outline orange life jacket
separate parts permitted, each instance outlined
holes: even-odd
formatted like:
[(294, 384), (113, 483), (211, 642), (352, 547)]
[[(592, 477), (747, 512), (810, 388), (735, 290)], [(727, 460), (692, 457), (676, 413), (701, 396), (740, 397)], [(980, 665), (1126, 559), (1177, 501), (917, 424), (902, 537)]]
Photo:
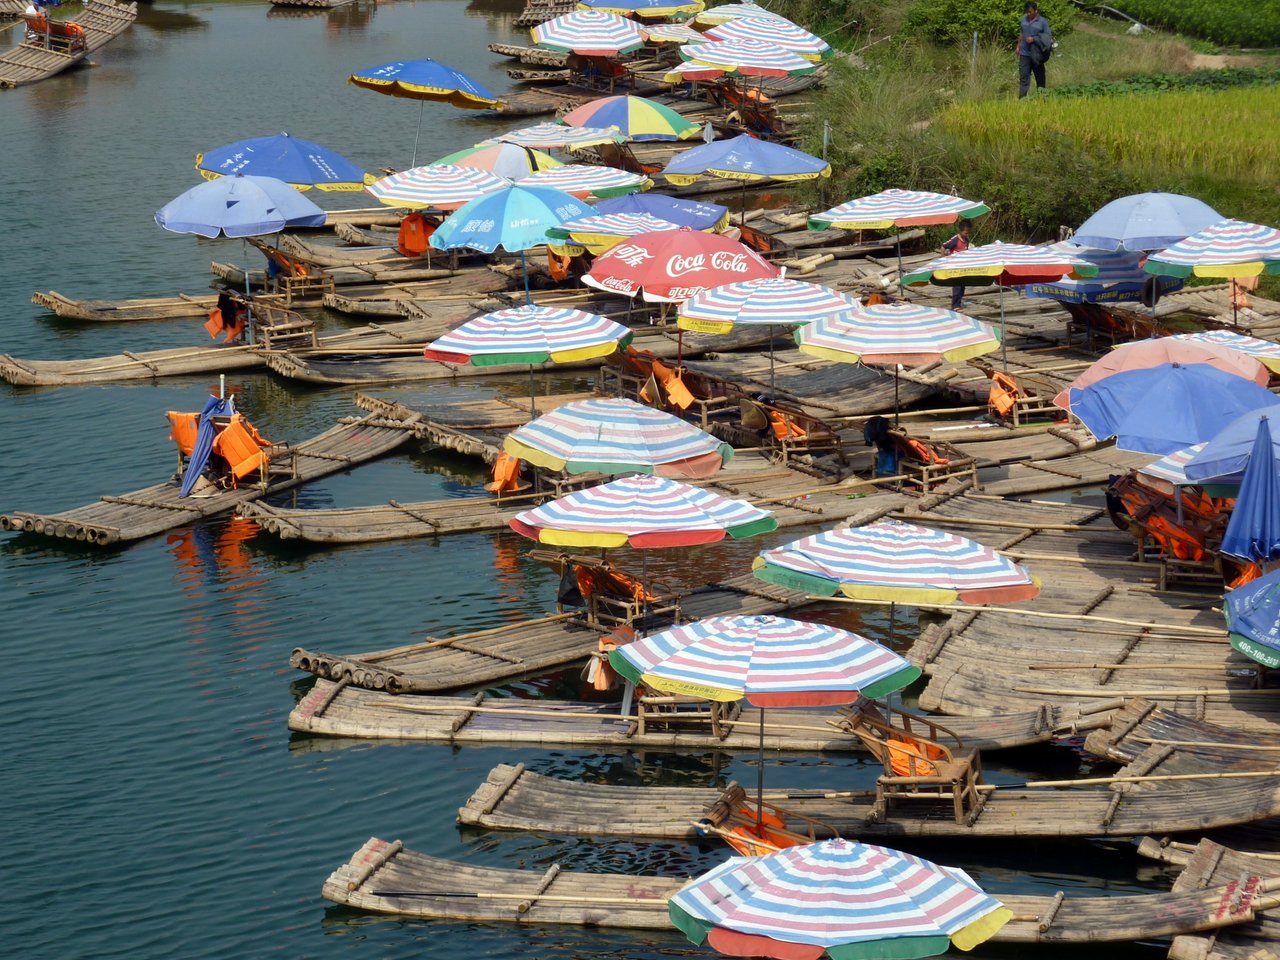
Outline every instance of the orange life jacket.
[(618, 598), (630, 599), (641, 603), (656, 599), (655, 595), (647, 591), (640, 580), (614, 568), (597, 568), (575, 565), (574, 572), (579, 590), (584, 598), (588, 598), (597, 593)]
[(684, 384), (679, 371), (668, 367), (656, 359), (652, 363), (652, 372), (665, 391), (667, 401), (683, 410), (688, 408), (694, 401), (694, 396)]
[(548, 249), (548, 267), (549, 273), (553, 280), (558, 282), (566, 280), (569, 275), (569, 270), (572, 260), (570, 256), (562, 256), (555, 253)]
[(401, 222), (398, 233), (397, 248), (402, 255), (414, 257), (421, 256), (429, 249), (429, 239), (436, 229), (436, 225), (427, 220), (421, 213), (415, 211), (406, 216)]
[(216, 339), (218, 335), (224, 328), (224, 323), (222, 313), (219, 309), (215, 307), (208, 312), (208, 319), (203, 325), (211, 339)]
[(790, 439), (807, 437), (807, 432), (796, 424), (794, 419), (781, 411), (771, 409), (767, 411), (771, 429), (775, 438), (779, 441), (784, 441)]
[(254, 428), (239, 414), (235, 414), (228, 425), (216, 437), (213, 444), (213, 450), (226, 461), (232, 476), (233, 483), (253, 472), (265, 468), (269, 459), (261, 447), (265, 442)]
[(920, 741), (904, 734), (891, 734), (886, 742), (888, 749), (890, 772), (896, 776), (935, 776), (938, 771), (935, 761), (946, 759), (947, 753), (935, 744)]
[(1017, 400), (1022, 395), (1015, 381), (1004, 373), (993, 371), (991, 376), (992, 384), (989, 393), (988, 402), (989, 408), (995, 411), (998, 416), (1005, 417), (1014, 409)]
[(198, 431), (199, 413), (195, 412), (184, 412), (168, 411), (166, 415), (171, 424), (170, 438), (174, 440), (182, 456), (190, 457), (193, 451)]
[(518, 488), (522, 460), (502, 451), (495, 462), (493, 470), (493, 480), (485, 485), (485, 489), (490, 492), (498, 494)]
[(911, 456), (921, 463), (943, 465), (949, 463), (949, 459), (941, 456), (923, 441), (907, 436), (901, 438), (909, 449)]

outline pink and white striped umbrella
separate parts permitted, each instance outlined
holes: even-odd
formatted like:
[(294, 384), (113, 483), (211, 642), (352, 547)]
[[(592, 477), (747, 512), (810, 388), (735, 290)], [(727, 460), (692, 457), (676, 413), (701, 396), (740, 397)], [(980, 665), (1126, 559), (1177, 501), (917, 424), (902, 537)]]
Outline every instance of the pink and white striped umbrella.
[(656, 23), (647, 25), (645, 29), (650, 43), (676, 43), (685, 44), (702, 42), (704, 38), (702, 33), (682, 23)]
[(1257, 360), (1274, 373), (1280, 373), (1280, 344), (1270, 340), (1265, 340), (1226, 330), (1208, 330), (1192, 333), (1175, 335), (1170, 339), (1211, 344), (1249, 355)]
[(413, 208), (432, 207), (443, 210), (454, 210), (474, 199), (510, 186), (509, 180), (484, 170), (448, 164), (429, 164), (400, 172), (381, 178), (364, 189), (381, 202), (392, 206)]
[(643, 175), (607, 166), (579, 164), (568, 164), (549, 170), (539, 171), (516, 182), (521, 186), (541, 186), (554, 188), (582, 199), (592, 196), (600, 199), (621, 196), (648, 189), (653, 186), (653, 181)]
[(636, 22), (616, 14), (602, 11), (580, 9), (554, 18), (532, 28), (531, 33), (533, 42), (542, 47), (585, 56), (613, 56), (634, 51), (643, 46), (646, 35)]
[(721, 42), (741, 41), (745, 40), (770, 43), (810, 60), (821, 60), (831, 55), (832, 49), (826, 41), (788, 20), (772, 17), (740, 17), (723, 22), (706, 31), (705, 36)]
[(706, 67), (710, 67), (745, 76), (772, 77), (785, 77), (809, 74), (816, 70), (815, 63), (774, 43), (752, 40), (740, 40), (697, 44), (680, 47), (681, 59)]
[(904, 285), (921, 285), (931, 280), (946, 282), (996, 283), (1002, 285), (1052, 281), (1068, 275), (1076, 279), (1095, 276), (1098, 271), (1097, 265), (1080, 257), (1052, 247), (1010, 243), (997, 241), (935, 259), (907, 274), (903, 279)]
[(891, 188), (879, 193), (848, 201), (809, 218), (809, 228), (819, 230), (833, 227), (845, 229), (887, 229), (895, 227), (946, 224), (952, 223), (961, 218), (968, 219), (986, 214), (990, 210), (985, 204), (950, 195), (923, 191)]
[(768, 277), (731, 283), (704, 290), (685, 301), (678, 310), (678, 328), (706, 333), (728, 333), (738, 325), (807, 324), (821, 317), (851, 310), (857, 306), (857, 301), (827, 287), (783, 277)]
[(547, 231), (549, 245), (565, 248), (555, 251), (563, 255), (571, 246), (579, 249), (568, 251), (575, 255), (585, 250), (595, 255), (601, 254), (628, 237), (646, 233), (678, 229), (676, 225), (647, 213), (612, 213), (587, 216), (563, 223)]
[(785, 20), (785, 18), (753, 2), (721, 4), (711, 7), (697, 14), (692, 20), (696, 23), (705, 25), (722, 23), (734, 19), (747, 17), (766, 18)]
[(482, 143), (509, 143), (531, 148), (540, 148), (544, 149), (585, 147), (608, 143), (622, 143), (626, 138), (615, 128), (598, 128), (576, 127), (550, 122), (540, 123), (503, 133)]
[(1280, 230), (1267, 226), (1235, 220), (1224, 220), (1148, 257), (1145, 268), (1148, 273), (1185, 277), (1190, 275), (1221, 278), (1256, 276), (1263, 273), (1280, 275)]
[(841, 362), (863, 362), (868, 364), (913, 366), (938, 360), (961, 361), (991, 352), (998, 347), (998, 339), (989, 325), (957, 312), (904, 302), (868, 305), (858, 304), (846, 311), (819, 318), (796, 333), (796, 341), (803, 352)]

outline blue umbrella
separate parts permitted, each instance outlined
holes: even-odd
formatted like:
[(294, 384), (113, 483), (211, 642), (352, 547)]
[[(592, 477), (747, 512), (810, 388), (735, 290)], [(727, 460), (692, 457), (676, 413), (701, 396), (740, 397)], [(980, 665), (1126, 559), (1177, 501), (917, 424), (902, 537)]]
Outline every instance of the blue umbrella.
[(245, 173), (277, 178), (300, 191), (315, 187), (322, 190), (359, 191), (365, 185), (366, 172), (336, 152), (316, 143), (283, 132), (277, 135), (244, 139), (197, 156), (196, 167), (206, 179)]
[(596, 212), (606, 214), (647, 214), (678, 226), (700, 231), (719, 226), (727, 222), (728, 208), (722, 205), (686, 199), (675, 198), (662, 194), (645, 192), (600, 201), (595, 206)]
[[(1244, 472), (1253, 455), (1260, 424), (1278, 411), (1263, 408), (1251, 411), (1229, 423), (1185, 464), (1184, 471), (1188, 481), (1195, 483), (1214, 481), (1219, 483), (1238, 484), (1242, 481)], [(1270, 456), (1275, 463), (1280, 464), (1280, 437), (1274, 437)]]
[(1280, 399), (1252, 382), (1204, 364), (1164, 364), (1157, 367), (1121, 372), (1081, 388), (1071, 388), (1068, 401), (1072, 412), (1099, 441), (1114, 436), (1118, 447), (1132, 451), (1165, 455), (1188, 446), (1209, 440), (1230, 422), (1252, 410), (1280, 403)]
[(183, 474), (180, 497), (187, 497), (199, 478), (210, 455), (217, 432), (213, 421), (214, 417), (225, 417), (234, 414), (234, 405), (231, 397), (222, 398), (211, 396), (207, 399), (199, 417), (197, 435), (193, 450)]
[(165, 229), (177, 233), (191, 233), (210, 238), (219, 236), (244, 237), (278, 232), (288, 227), (320, 227), (326, 223), (326, 213), (283, 181), (271, 177), (238, 175), (231, 177), (223, 177), (197, 185), (168, 203), (154, 214), (156, 222)]
[(1280, 476), (1274, 456), (1268, 418), (1258, 420), (1253, 448), (1221, 546), (1222, 553), (1248, 561), (1263, 563), (1280, 559)]
[(1233, 648), (1263, 665), (1273, 668), (1280, 668), (1280, 570), (1276, 570), (1224, 594), (1224, 612)]
[[(1122, 250), (1109, 251), (1079, 246), (1073, 241), (1052, 245), (1052, 248), (1078, 257), (1095, 265), (1099, 270), (1095, 276), (1079, 279), (1064, 278), (1050, 282), (1028, 284), (1022, 288), (1028, 297), (1051, 299), (1067, 303), (1119, 303), (1144, 301), (1145, 292), (1153, 283), (1153, 276), (1142, 269), (1143, 253)], [(1181, 289), (1183, 284), (1180, 278), (1161, 276), (1154, 279), (1157, 297)]]
[(528, 274), (524, 251), (547, 243), (546, 231), (566, 221), (592, 213), (594, 208), (568, 194), (551, 188), (511, 186), (472, 200), (455, 211), (431, 234), (430, 245), (441, 250), (470, 249), (492, 254), (500, 246), (509, 252), (520, 251), (524, 275), (526, 299), (530, 301)]
[(1072, 236), (1073, 243), (1105, 250), (1152, 251), (1168, 247), (1224, 219), (1219, 213), (1200, 200), (1179, 194), (1153, 192), (1122, 197), (1107, 204), (1086, 220)]

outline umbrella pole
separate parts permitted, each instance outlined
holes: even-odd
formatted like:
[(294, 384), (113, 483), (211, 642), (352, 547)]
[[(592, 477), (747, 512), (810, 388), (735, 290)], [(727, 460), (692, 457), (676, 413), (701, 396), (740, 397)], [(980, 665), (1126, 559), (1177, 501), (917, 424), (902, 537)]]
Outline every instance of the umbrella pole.
[(537, 392), (534, 371), (534, 366), (531, 362), (529, 365), (530, 389), (530, 416), (531, 420), (537, 418), (536, 403), (536, 396)]
[(247, 252), (247, 242), (242, 238), (242, 255), (245, 259), (244, 273), (246, 302), (245, 306), (246, 316), (246, 328), (245, 335), (247, 343), (253, 343), (254, 339), (252, 303), (252, 297), (250, 283), (250, 269)]
[(907, 300), (905, 288), (903, 281), (904, 270), (903, 267), (901, 245), (901, 230), (895, 227), (898, 231), (896, 235), (899, 294), (901, 299)]
[(420, 109), (415, 136), (413, 155), (411, 163), (411, 168), (417, 166), (416, 161), (423, 117), (423, 113), (425, 105), (425, 99), (420, 99)]
[(1183, 512), (1183, 501), (1180, 484), (1174, 484), (1174, 491), (1176, 506), (1176, 520), (1180, 526), (1184, 521)]
[(899, 385), (900, 381), (899, 374), (899, 364), (894, 364), (894, 386), (895, 390), (894, 403), (894, 423), (895, 429), (899, 424), (900, 420), (899, 415)]
[(774, 344), (774, 325), (769, 323), (769, 346), (770, 368), (770, 387), (771, 391), (775, 389), (775, 367)]
[(757, 788), (757, 815), (756, 826), (758, 837), (762, 832), (764, 771), (764, 707), (758, 707), (759, 715), (759, 746)]
[(523, 279), (526, 296), (526, 305), (531, 305), (531, 297), (529, 275), (527, 265), (526, 251), (521, 250), (521, 255)]
[(743, 179), (742, 186), (740, 204), (740, 227), (745, 227), (745, 203), (746, 183)]
[(998, 283), (999, 291), (1000, 329), (1001, 350), (1002, 370), (1007, 371), (1007, 358), (1006, 335), (1004, 307), (1004, 286)]

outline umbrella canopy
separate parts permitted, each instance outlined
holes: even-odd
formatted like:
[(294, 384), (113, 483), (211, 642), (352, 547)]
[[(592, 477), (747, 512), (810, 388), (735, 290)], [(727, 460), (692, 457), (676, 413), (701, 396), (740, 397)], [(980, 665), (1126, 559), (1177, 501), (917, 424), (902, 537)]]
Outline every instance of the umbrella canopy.
[(579, 0), (578, 8), (584, 10), (594, 10), (612, 13), (622, 16), (634, 15), (646, 17), (668, 17), (683, 14), (700, 13), (704, 8), (704, 0)]
[(666, 477), (703, 478), (713, 475), (732, 458), (732, 447), (686, 421), (672, 415), (626, 399), (595, 398), (567, 403), (516, 429), (503, 440), (506, 452), (536, 465), (573, 474), (595, 472), (613, 475), (629, 473), (656, 474)]
[(1161, 366), (1118, 373), (1084, 387), (1070, 390), (1068, 400), (1070, 410), (1099, 441), (1115, 436), (1117, 447), (1126, 450), (1164, 455), (1211, 438), (1233, 420), (1250, 411), (1280, 403), (1280, 398), (1242, 377), (1229, 374), (1205, 364), (1167, 364)]
[(1226, 278), (1256, 276), (1263, 273), (1280, 275), (1280, 230), (1262, 225), (1235, 220), (1222, 220), (1149, 257), (1145, 266), (1146, 272), (1179, 277), (1193, 276)]
[(501, 101), (486, 88), (462, 72), (430, 59), (420, 59), (411, 61), (397, 61), (357, 72), (349, 77), (349, 82), (358, 86), (388, 95), (411, 99), (447, 102), (457, 107), (473, 109), (490, 109)]
[(382, 203), (397, 207), (420, 208), (431, 207), (443, 210), (454, 210), (473, 200), (510, 186), (510, 181), (482, 170), (439, 163), (413, 168), (384, 177), (366, 187), (366, 191)]
[(1006, 243), (997, 241), (938, 258), (907, 274), (903, 279), (905, 285), (920, 285), (929, 282), (945, 285), (977, 285), (993, 283), (1004, 285), (1054, 281), (1066, 275), (1076, 278), (1096, 276), (1098, 266), (1081, 257), (1048, 247)]
[(436, 161), (437, 164), (448, 164), (486, 171), (509, 180), (517, 180), (534, 172), (559, 167), (562, 163), (545, 153), (513, 143), (500, 142), (483, 144), (458, 151)]
[(278, 232), (288, 227), (322, 227), (328, 218), (325, 212), (283, 181), (269, 177), (238, 174), (202, 183), (186, 191), (156, 212), (155, 220), (164, 229), (177, 233), (191, 233), (210, 238), (219, 236), (244, 237)]
[(738, 540), (777, 529), (777, 522), (772, 515), (742, 500), (727, 499), (714, 493), (660, 476), (630, 476), (568, 495), (517, 515), (509, 522), (512, 529), (526, 537), (545, 544), (580, 547), (616, 547), (651, 548), (689, 546), (720, 541), (727, 535)]
[(755, 40), (721, 41), (682, 46), (679, 50), (682, 59), (698, 66), (711, 68), (745, 76), (768, 77), (786, 77), (810, 74), (816, 70), (815, 63), (774, 43)]
[(912, 603), (944, 604), (958, 602), (977, 604), (1010, 602), (1034, 598), (1039, 592), (1039, 583), (1022, 567), (990, 548), (964, 537), (903, 522), (887, 521), (856, 528), (827, 531), (761, 552), (752, 565), (755, 576), (764, 581), (823, 596), (841, 594), (854, 599)]
[(1050, 248), (1090, 262), (1098, 268), (1094, 276), (1082, 279), (1062, 278), (1053, 282), (1031, 284), (1024, 289), (1028, 297), (1052, 299), (1070, 303), (1117, 303), (1142, 301), (1154, 281), (1158, 297), (1182, 288), (1184, 282), (1178, 277), (1154, 277), (1143, 270), (1144, 254), (1125, 250), (1107, 251), (1083, 247), (1071, 242), (1052, 244)]
[(1270, 668), (1280, 668), (1280, 570), (1276, 570), (1226, 593), (1224, 597), (1224, 611), (1232, 647), (1254, 660)]
[[(1261, 426), (1280, 411), (1265, 407), (1249, 412), (1225, 425), (1206, 443), (1197, 445), (1198, 449), (1183, 466), (1187, 483), (1203, 483), (1211, 481), (1227, 484), (1239, 483), (1253, 455), (1257, 452), (1256, 441)], [(1267, 455), (1270, 460), (1280, 463), (1280, 446), (1276, 446)], [(1268, 424), (1268, 430), (1275, 444), (1280, 444), (1280, 437), (1271, 432)]]
[(1176, 486), (1190, 485), (1192, 481), (1186, 476), (1185, 467), (1207, 444), (1199, 443), (1173, 452), (1136, 471), (1147, 484), (1172, 495)]
[(971, 219), (989, 213), (989, 208), (985, 204), (946, 194), (891, 188), (876, 194), (848, 201), (821, 213), (811, 216), (808, 224), (810, 229), (820, 230), (832, 227), (847, 229), (888, 229), (893, 227), (948, 224), (960, 219)]
[(496, 311), (467, 321), (427, 346), (424, 351), (425, 358), (442, 362), (477, 366), (521, 363), (528, 364), (573, 362), (604, 356), (630, 341), (632, 334), (628, 328), (600, 316), (573, 309), (526, 305)]
[(663, 177), (678, 185), (691, 184), (705, 174), (727, 179), (754, 181), (771, 179), (783, 181), (806, 180), (830, 176), (831, 168), (827, 162), (791, 147), (743, 134), (733, 138), (715, 141), (692, 148), (676, 155), (663, 170)]
[(637, 50), (645, 44), (645, 33), (636, 22), (614, 13), (590, 9), (579, 9), (556, 17), (532, 28), (531, 35), (536, 45), (568, 53), (574, 53), (585, 56), (615, 56)]
[(678, 328), (708, 333), (729, 333), (737, 325), (803, 324), (856, 306), (856, 301), (827, 287), (782, 277), (768, 277), (736, 282), (704, 290), (685, 301), (678, 310)]
[(282, 180), (299, 191), (314, 188), (326, 191), (359, 191), (368, 179), (366, 172), (338, 153), (318, 144), (292, 136), (284, 132), (277, 135), (244, 139), (196, 156), (196, 168), (205, 179), (241, 174), (267, 176)]
[(1241, 377), (1263, 387), (1267, 385), (1270, 375), (1265, 366), (1257, 360), (1241, 352), (1209, 343), (1170, 337), (1162, 337), (1121, 344), (1090, 366), (1067, 385), (1053, 400), (1057, 406), (1068, 409), (1071, 390), (1078, 389), (1124, 371), (1150, 368), (1170, 363), (1191, 364), (1206, 364), (1226, 373)]
[(1269, 420), (1264, 417), (1259, 419), (1253, 447), (1221, 546), (1221, 553), (1248, 561), (1265, 564), (1280, 559), (1280, 470), (1277, 466)]
[(858, 304), (843, 312), (821, 317), (797, 331), (796, 340), (802, 352), (841, 362), (914, 366), (936, 360), (960, 361), (991, 352), (1000, 345), (990, 325), (953, 311), (902, 302), (866, 306)]
[(543, 122), (511, 131), (485, 141), (483, 143), (497, 143), (502, 142), (520, 145), (526, 147), (547, 149), (585, 147), (609, 143), (621, 143), (625, 139), (617, 130), (610, 128), (598, 128), (576, 127), (550, 122)]
[(650, 44), (661, 44), (672, 43), (685, 44), (702, 42), (703, 34), (684, 23), (655, 23), (644, 26)]
[(825, 954), (833, 960), (906, 960), (942, 954), (953, 946), (966, 951), (990, 938), (1013, 917), (1012, 911), (982, 891), (965, 872), (883, 847), (840, 839), (783, 849), (761, 857), (734, 857), (688, 884), (669, 901), (670, 919), (694, 942), (733, 956), (769, 957), (781, 960), (817, 960)]
[(735, 281), (777, 276), (779, 272), (777, 268), (737, 241), (721, 235), (704, 233), (683, 228), (635, 236), (617, 245), (596, 259), (583, 281), (590, 286), (632, 297), (642, 292), (646, 301), (671, 302), (682, 301), (708, 288)]
[(670, 693), (690, 695), (723, 702), (745, 699), (756, 707), (792, 707), (848, 704), (860, 696), (878, 698), (907, 686), (921, 675), (920, 669), (892, 650), (857, 634), (833, 627), (772, 616), (721, 616), (680, 625), (612, 650), (609, 662), (625, 679)]
[(568, 221), (547, 231), (549, 246), (555, 247), (557, 252), (577, 254), (585, 250), (595, 255), (601, 254), (626, 238), (644, 233), (676, 229), (675, 225), (646, 214), (617, 213), (613, 214), (596, 214)]
[(549, 170), (536, 172), (516, 182), (521, 186), (546, 187), (562, 191), (583, 199), (589, 196), (610, 197), (646, 190), (654, 184), (651, 180), (642, 175), (607, 166), (576, 164), (568, 164)]
[(694, 22), (705, 25), (722, 23), (732, 19), (747, 17), (766, 17), (775, 19), (786, 20), (782, 16), (748, 0), (748, 2), (723, 4), (702, 11), (693, 18)]
[(596, 212), (602, 214), (647, 214), (680, 227), (688, 227), (695, 230), (721, 230), (728, 224), (729, 209), (722, 205), (689, 199), (675, 198), (656, 193), (644, 193), (604, 200), (595, 205)]
[(748, 41), (770, 43), (810, 60), (819, 60), (829, 57), (833, 50), (826, 41), (788, 20), (778, 17), (741, 17), (725, 21), (707, 30), (705, 36), (721, 42)]
[(1168, 247), (1222, 220), (1222, 216), (1200, 200), (1179, 194), (1151, 192), (1122, 197), (1108, 203), (1088, 218), (1074, 233), (1072, 239), (1075, 244), (1107, 251), (1129, 251), (1144, 252), (1158, 250)]
[(574, 126), (593, 128), (616, 128), (628, 141), (670, 141), (686, 139), (699, 133), (702, 125), (687, 120), (669, 107), (643, 97), (633, 96), (612, 96), (591, 101), (576, 108), (560, 119), (562, 123)]
[(207, 399), (198, 419), (198, 429), (192, 452), (183, 471), (179, 497), (184, 498), (188, 496), (198, 481), (212, 451), (217, 429), (213, 421), (214, 417), (228, 417), (235, 413), (234, 403), (231, 397), (222, 398), (210, 395)]
[(592, 213), (589, 206), (569, 194), (543, 187), (526, 187), (513, 185), (470, 201), (456, 211), (439, 226), (430, 238), (431, 245), (437, 249), (448, 250), (466, 248), (492, 254), (499, 246), (511, 252), (524, 250), (546, 244), (546, 230), (567, 220)]
[(1223, 347), (1246, 354), (1257, 359), (1272, 372), (1280, 374), (1280, 344), (1227, 330), (1208, 330), (1194, 333), (1178, 334), (1171, 339), (1211, 344)]

